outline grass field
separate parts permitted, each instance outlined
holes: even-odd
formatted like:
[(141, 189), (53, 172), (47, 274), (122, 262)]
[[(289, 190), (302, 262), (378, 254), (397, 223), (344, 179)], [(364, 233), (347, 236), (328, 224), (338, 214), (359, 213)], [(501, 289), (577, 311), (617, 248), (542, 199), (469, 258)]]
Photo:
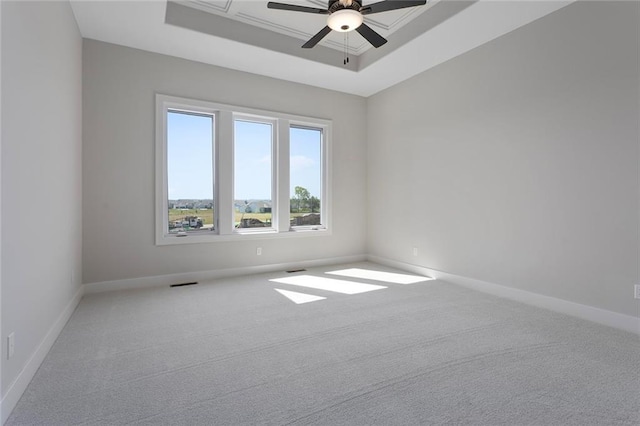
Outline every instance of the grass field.
[[(169, 222), (181, 221), (188, 216), (196, 216), (201, 218), (204, 226), (213, 224), (213, 219), (214, 211), (206, 209), (169, 209)], [(272, 214), (270, 213), (243, 213), (235, 212), (234, 220), (236, 224), (240, 223), (242, 218), (249, 219), (254, 218), (264, 222), (271, 220)]]
[(176, 221), (181, 221), (187, 216), (196, 216), (202, 218), (203, 225), (213, 225), (213, 210), (201, 209), (169, 209), (169, 223), (172, 223)]
[[(190, 216), (196, 216), (201, 218), (205, 227), (213, 225), (213, 219), (214, 211), (210, 209), (169, 209), (169, 223), (171, 223), (184, 220), (185, 217)], [(255, 218), (263, 222), (271, 221), (272, 215), (271, 213), (245, 213), (235, 212), (234, 220), (236, 225), (239, 224), (242, 218), (247, 219)], [(307, 213), (302, 212), (300, 213), (290, 213), (291, 218), (306, 214)]]

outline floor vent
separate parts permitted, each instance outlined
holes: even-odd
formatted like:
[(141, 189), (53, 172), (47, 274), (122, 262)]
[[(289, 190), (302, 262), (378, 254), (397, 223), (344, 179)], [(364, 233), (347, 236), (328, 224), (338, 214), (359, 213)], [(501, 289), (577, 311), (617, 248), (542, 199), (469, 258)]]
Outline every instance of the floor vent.
[(306, 271), (306, 269), (296, 269), (292, 270), (287, 270), (286, 273), (293, 273)]
[(198, 282), (185, 282), (187, 283), (183, 283), (171, 284), (170, 287), (178, 287), (194, 285), (198, 284)]

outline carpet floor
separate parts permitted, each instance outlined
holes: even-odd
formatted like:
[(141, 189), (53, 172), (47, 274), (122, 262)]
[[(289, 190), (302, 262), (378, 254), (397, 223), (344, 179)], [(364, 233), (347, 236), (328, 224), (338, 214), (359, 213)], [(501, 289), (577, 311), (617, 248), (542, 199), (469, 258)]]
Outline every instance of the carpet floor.
[(272, 273), (217, 280), (184, 287), (163, 287), (85, 295), (9, 418), (7, 425), (500, 425), (640, 425), (640, 340), (635, 335), (474, 291), (438, 280), (417, 282), (388, 268), (368, 262), (289, 273)]

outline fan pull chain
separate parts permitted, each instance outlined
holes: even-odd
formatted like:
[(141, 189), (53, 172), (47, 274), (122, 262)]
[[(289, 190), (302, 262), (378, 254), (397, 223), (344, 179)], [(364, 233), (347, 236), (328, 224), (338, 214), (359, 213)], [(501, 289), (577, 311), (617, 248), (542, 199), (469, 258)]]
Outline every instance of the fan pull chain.
[(343, 62), (345, 66), (349, 63), (348, 49), (349, 41), (349, 32), (344, 32), (344, 58)]

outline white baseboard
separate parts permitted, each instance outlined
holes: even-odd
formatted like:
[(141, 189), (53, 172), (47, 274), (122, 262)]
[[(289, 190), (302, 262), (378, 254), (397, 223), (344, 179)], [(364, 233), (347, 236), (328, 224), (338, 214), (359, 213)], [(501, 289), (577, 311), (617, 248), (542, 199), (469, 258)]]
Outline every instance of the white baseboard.
[(98, 293), (108, 291), (134, 289), (163, 286), (179, 283), (210, 280), (243, 275), (256, 274), (290, 269), (322, 266), (335, 264), (361, 262), (366, 260), (366, 255), (359, 255), (328, 258), (295, 262), (236, 268), (219, 269), (215, 270), (191, 272), (118, 280), (98, 282), (84, 284), (86, 294)]
[(565, 314), (640, 335), (640, 318), (556, 298), (496, 284), (440, 271), (372, 255), (368, 255), (366, 259), (372, 262), (423, 275), (427, 275), (439, 280), (445, 281), (485, 293)]
[(84, 291), (84, 286), (80, 287), (48, 332), (13, 383), (9, 386), (5, 395), (0, 403), (0, 412), (1, 424), (5, 423), (45, 358), (82, 298)]

